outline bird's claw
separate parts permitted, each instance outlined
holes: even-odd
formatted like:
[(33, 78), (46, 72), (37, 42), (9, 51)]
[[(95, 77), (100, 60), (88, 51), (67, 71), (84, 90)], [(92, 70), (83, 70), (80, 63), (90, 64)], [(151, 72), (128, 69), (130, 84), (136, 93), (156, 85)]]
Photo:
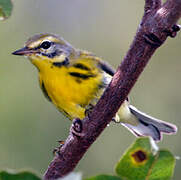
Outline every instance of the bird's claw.
[(86, 107), (85, 113), (86, 114), (84, 115), (89, 117), (89, 115), (92, 111), (94, 107), (94, 105), (90, 104), (89, 103)]
[(173, 38), (176, 36), (178, 31), (180, 31), (181, 27), (181, 25), (175, 25), (177, 24), (173, 25), (171, 29), (170, 30), (166, 30), (164, 31), (168, 34), (167, 35)]
[(71, 131), (74, 136), (78, 137), (82, 137), (84, 135), (83, 132), (83, 123), (81, 119), (77, 118), (75, 119), (74, 119), (72, 124)]
[(61, 141), (58, 141), (60, 145), (59, 147), (54, 148), (53, 153), (54, 156), (58, 156), (56, 155), (60, 156), (61, 152), (60, 154), (60, 149), (61, 149), (65, 142), (60, 140)]

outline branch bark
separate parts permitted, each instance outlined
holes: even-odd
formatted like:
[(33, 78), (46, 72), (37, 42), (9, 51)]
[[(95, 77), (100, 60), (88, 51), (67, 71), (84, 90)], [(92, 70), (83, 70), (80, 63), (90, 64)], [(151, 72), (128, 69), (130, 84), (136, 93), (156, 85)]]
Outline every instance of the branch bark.
[(64, 145), (60, 147), (58, 152), (49, 166), (44, 176), (44, 180), (52, 180), (64, 176), (73, 170), (79, 161), (90, 146), (96, 139), (111, 121), (117, 111), (126, 98), (146, 65), (151, 57), (154, 53), (156, 49), (162, 45), (168, 36), (175, 37), (176, 33), (179, 29), (175, 24), (181, 16), (181, 0), (168, 0), (162, 5), (160, 0), (145, 0), (145, 9), (143, 17), (133, 41), (127, 53), (122, 62), (118, 68), (111, 82), (108, 87), (91, 113), (83, 120), (75, 119), (72, 124), (69, 135)]

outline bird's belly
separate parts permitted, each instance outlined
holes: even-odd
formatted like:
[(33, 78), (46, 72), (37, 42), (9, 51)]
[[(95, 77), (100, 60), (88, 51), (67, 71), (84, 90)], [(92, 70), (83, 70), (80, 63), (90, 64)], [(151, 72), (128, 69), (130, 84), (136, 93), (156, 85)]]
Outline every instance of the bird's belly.
[(48, 95), (50, 98), (52, 102), (57, 108), (71, 119), (76, 118), (74, 117), (84, 118), (85, 114), (85, 110), (87, 105), (100, 97), (101, 93), (104, 90), (100, 90), (99, 86), (102, 78), (100, 75), (94, 78), (94, 77), (84, 80), (86, 79), (77, 79), (72, 77), (65, 73), (64, 72), (64, 76), (60, 76), (54, 75), (50, 76), (40, 76), (40, 85), (42, 80), (43, 83)]

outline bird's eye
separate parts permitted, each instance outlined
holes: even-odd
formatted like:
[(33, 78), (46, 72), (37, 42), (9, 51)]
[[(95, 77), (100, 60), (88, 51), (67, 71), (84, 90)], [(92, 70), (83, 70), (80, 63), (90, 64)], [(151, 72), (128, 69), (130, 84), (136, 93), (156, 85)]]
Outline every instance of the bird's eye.
[(46, 49), (50, 48), (51, 44), (51, 42), (49, 41), (44, 41), (41, 45), (40, 47), (44, 49)]

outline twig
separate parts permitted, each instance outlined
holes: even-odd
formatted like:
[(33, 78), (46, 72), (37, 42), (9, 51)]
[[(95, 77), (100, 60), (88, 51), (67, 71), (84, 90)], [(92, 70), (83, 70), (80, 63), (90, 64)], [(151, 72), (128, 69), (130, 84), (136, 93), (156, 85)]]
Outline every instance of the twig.
[(165, 4), (161, 5), (161, 0), (145, 0), (145, 11), (141, 22), (138, 29), (135, 37), (125, 57), (121, 64), (118, 68), (110, 84), (97, 104), (91, 113), (85, 119), (81, 121), (78, 119), (74, 120), (70, 130), (70, 133), (64, 145), (60, 149), (49, 166), (44, 176), (44, 180), (52, 180), (63, 176), (67, 174), (73, 170), (79, 161), (90, 146), (107, 126), (115, 115), (121, 105), (127, 97), (130, 91), (134, 85), (142, 71), (157, 48), (161, 46), (167, 38), (168, 36), (175, 37), (177, 32), (180, 28), (175, 25), (178, 20), (181, 16), (181, 0), (167, 0)]

